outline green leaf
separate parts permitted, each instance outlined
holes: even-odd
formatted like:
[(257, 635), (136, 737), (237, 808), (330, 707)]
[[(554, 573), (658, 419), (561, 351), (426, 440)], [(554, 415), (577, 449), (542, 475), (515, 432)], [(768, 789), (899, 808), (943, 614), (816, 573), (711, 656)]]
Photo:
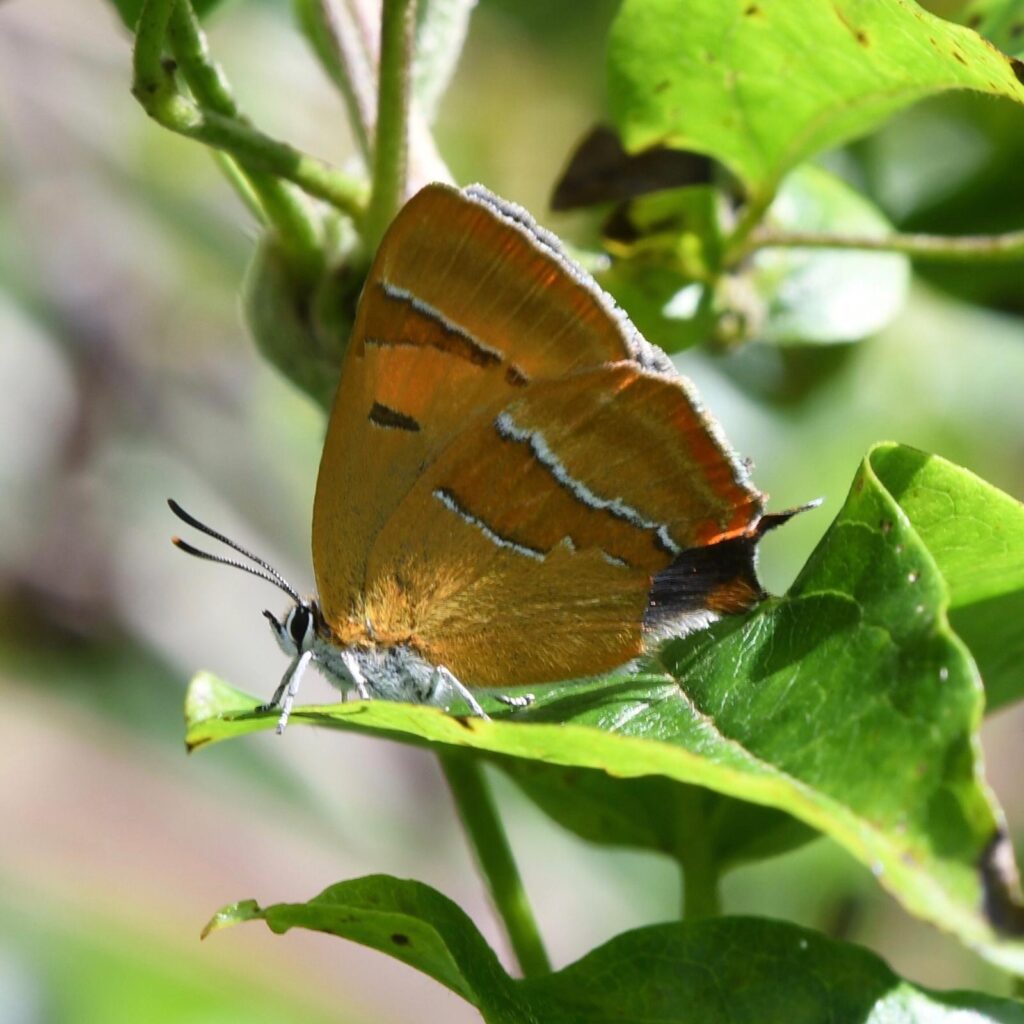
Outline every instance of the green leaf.
[[(111, 0), (112, 4), (117, 10), (123, 22), (130, 30), (134, 31), (140, 13), (146, 0)], [(223, 1), (221, 0), (192, 0), (192, 7), (201, 18), (205, 16)]]
[(960, 14), (960, 20), (1005, 52), (1020, 57), (1024, 52), (1024, 0), (971, 0)]
[[(766, 317), (757, 337), (782, 344), (825, 344), (856, 341), (872, 335), (887, 325), (903, 306), (909, 281), (909, 262), (904, 255), (894, 253), (780, 248), (763, 250), (755, 255), (751, 276), (755, 288), (766, 304)], [(893, 227), (875, 206), (835, 176), (807, 164), (788, 174), (766, 216), (768, 223), (782, 230), (837, 233), (866, 237), (889, 235)]]
[[(375, 733), (420, 744), (448, 744), (557, 765), (596, 769), (624, 779), (656, 775), (783, 811), (831, 837), (861, 861), (908, 910), (958, 935), (994, 961), (1024, 973), (1024, 944), (1005, 933), (1022, 927), (1008, 873), (997, 867), (1013, 858), (1001, 830), (1002, 819), (980, 774), (977, 740), (983, 694), (971, 654), (945, 621), (949, 595), (932, 553), (884, 482), (893, 465), (921, 456), (886, 444), (868, 454), (843, 508), (786, 598), (768, 600), (752, 613), (667, 645), (660, 654), (667, 671), (536, 688), (536, 704), (525, 712), (494, 711), (494, 721), (453, 717), (437, 709), (375, 701), (296, 709), (292, 721)], [(190, 746), (273, 726), (276, 716), (239, 709), (258, 704), (202, 675), (193, 684), (188, 711)], [(970, 511), (998, 535), (1004, 506), (979, 499)]]
[(784, 175), (807, 157), (867, 132), (902, 107), (946, 89), (968, 89), (1024, 101), (1020, 67), (969, 29), (939, 19), (907, 0), (720, 0), (625, 0), (611, 32), (609, 54), (609, 95), (612, 112), (627, 150), (636, 151), (658, 142), (706, 153), (719, 159), (744, 182), (755, 204), (766, 204)]
[[(882, 329), (903, 306), (909, 280), (909, 260), (897, 253), (766, 247), (736, 270), (722, 275), (720, 230), (717, 210), (726, 198), (711, 186), (698, 186), (660, 191), (630, 202), (623, 216), (630, 228), (628, 242), (610, 238), (604, 243), (615, 260), (598, 278), (628, 312), (644, 335), (671, 352), (714, 338), (731, 341), (754, 339), (784, 344), (830, 344), (860, 340)], [(893, 227), (876, 207), (840, 179), (819, 168), (805, 164), (788, 175), (767, 214), (768, 223), (781, 230), (885, 236)]]
[(633, 199), (623, 210), (628, 239), (607, 237), (604, 245), (615, 258), (609, 268), (597, 275), (599, 281), (628, 312), (643, 335), (668, 351), (677, 351), (707, 340), (715, 331), (714, 284), (719, 268), (721, 253), (718, 206), (722, 198), (716, 187), (700, 185), (663, 190)]
[(502, 1012), (514, 1005), (513, 982), (468, 916), (453, 902), (425, 884), (382, 875), (375, 875), (333, 885), (307, 903), (273, 905), (263, 909), (250, 899), (221, 909), (204, 931), (204, 935), (238, 922), (262, 919), (277, 935), (297, 926), (343, 937), (388, 954), (426, 974), (475, 1006), (489, 1011), (487, 1019), (510, 1020), (522, 1019)]
[(685, 865), (695, 845), (700, 844), (704, 855), (719, 876), (740, 865), (779, 854), (799, 846), (816, 836), (814, 831), (776, 808), (751, 805), (696, 786), (689, 786), (658, 776), (623, 779), (590, 769), (557, 766), (537, 761), (506, 758), (499, 761), (502, 770), (550, 817), (585, 840), (606, 845), (636, 847), (665, 853)]
[(1024, 1008), (1018, 1002), (972, 993), (935, 993), (899, 979), (881, 959), (861, 947), (828, 940), (815, 932), (777, 921), (738, 917), (653, 926), (624, 933), (556, 974), (521, 984), (534, 1005), (546, 996), (553, 1005), (542, 1017), (546, 1024), (595, 1024), (623, 1020), (713, 1024), (891, 1024), (998, 1021), (1016, 1024), (1024, 1021)]
[(933, 993), (899, 979), (878, 956), (858, 947), (826, 939), (815, 932), (780, 922), (747, 918), (721, 918), (697, 922), (656, 925), (621, 934), (564, 969), (543, 977), (520, 980), (509, 977), (471, 920), (450, 900), (423, 884), (379, 875), (336, 884), (305, 904), (277, 904), (261, 910), (250, 901), (223, 909), (215, 920), (221, 928), (225, 923), (262, 919), (277, 934), (296, 926), (343, 937), (384, 952), (426, 973), (479, 1009), (484, 1020), (493, 1024), (607, 1024), (612, 1021), (647, 1021), (713, 1024), (882, 1024), (897, 1020), (902, 1024), (956, 1022), (1023, 1024), (1024, 1008), (1017, 1002), (971, 993)]
[[(973, 475), (943, 459), (894, 444), (876, 448), (871, 461), (881, 481), (898, 502), (933, 556), (951, 593), (952, 621), (984, 669), (989, 706), (1005, 703), (1024, 694), (1024, 632), (1021, 628), (1024, 585), (1024, 506)], [(620, 780), (589, 770), (553, 767), (536, 762), (503, 760), (502, 767), (545, 812), (580, 836), (593, 842), (641, 847), (665, 852), (684, 863), (695, 842), (704, 845), (719, 874), (743, 862), (783, 852), (803, 843), (813, 834), (787, 815), (768, 808), (754, 808), (713, 793), (655, 778)]]
[(1024, 696), (1024, 505), (967, 471), (943, 459), (907, 448), (893, 445), (877, 449), (872, 460), (882, 480), (907, 515), (938, 566), (950, 593), (950, 620), (958, 635), (967, 643), (981, 671), (990, 711)]

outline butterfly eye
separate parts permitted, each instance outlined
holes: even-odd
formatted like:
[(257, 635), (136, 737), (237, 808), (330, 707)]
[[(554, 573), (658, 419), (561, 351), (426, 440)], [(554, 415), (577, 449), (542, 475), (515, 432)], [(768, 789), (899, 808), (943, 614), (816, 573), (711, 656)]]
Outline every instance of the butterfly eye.
[(308, 608), (302, 605), (298, 605), (293, 611), (290, 617), (289, 624), (289, 631), (292, 639), (297, 647), (301, 647), (309, 626), (310, 618), (310, 612)]

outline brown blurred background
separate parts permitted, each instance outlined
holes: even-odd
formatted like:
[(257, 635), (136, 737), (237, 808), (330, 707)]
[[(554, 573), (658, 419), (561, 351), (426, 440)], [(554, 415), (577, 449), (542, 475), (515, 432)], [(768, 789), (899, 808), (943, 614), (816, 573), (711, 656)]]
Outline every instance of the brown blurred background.
[[(303, 589), (310, 587), (309, 517), (323, 423), (319, 411), (258, 358), (240, 323), (238, 291), (257, 232), (207, 153), (151, 124), (129, 95), (129, 36), (102, 0), (7, 0), (0, 9), (0, 722), (0, 1022), (473, 1021), (476, 1013), (429, 980), (361, 947), (298, 932), (279, 939), (255, 924), (198, 942), (199, 929), (220, 905), (249, 896), (264, 902), (305, 899), (334, 881), (380, 871), (427, 881), (461, 903), (508, 959), (431, 757), (396, 745), (298, 728), (184, 756), (180, 702), (190, 673), (206, 667), (250, 692), (269, 695), (285, 666), (258, 611), (281, 598), (248, 576), (185, 559), (167, 541), (175, 526), (163, 502), (168, 495), (264, 555)], [(1024, 495), (1024, 270), (958, 269), (915, 283), (906, 309), (884, 334), (831, 359), (797, 402), (752, 392), (730, 360), (690, 352), (679, 360), (779, 508), (823, 494), (827, 506), (765, 542), (765, 578), (783, 591), (840, 505), (859, 460), (872, 442), (890, 437), (948, 456), (1017, 496)], [(603, 38), (615, 6), (607, 0), (574, 5), (482, 0), (437, 129), (441, 148), (459, 181), (481, 180), (570, 237), (587, 235), (588, 218), (547, 215), (546, 198), (574, 143), (603, 112)], [(1007, 229), (1024, 223), (1019, 183), (1022, 113), (991, 101), (953, 97), (924, 105), (833, 161), (903, 225), (934, 230)], [(944, 936), (909, 919), (846, 854), (822, 840), (784, 858), (738, 872), (725, 883), (727, 910), (785, 917), (872, 946), (914, 981), (1007, 991), (1007, 980)], [(674, 866), (654, 856), (594, 849), (560, 831), (496, 775), (516, 850), (555, 962), (563, 965), (622, 929), (675, 916), (680, 898)], [(336, 163), (353, 159), (342, 107), (294, 29), (286, 2), (228, 2), (209, 24), (211, 44), (256, 124)], [(985, 732), (988, 772), (1018, 835), (1023, 824), (1020, 715), (1011, 710), (991, 719)], [(330, 700), (328, 684), (310, 676), (304, 698)], [(936, 139), (950, 157), (936, 169)]]

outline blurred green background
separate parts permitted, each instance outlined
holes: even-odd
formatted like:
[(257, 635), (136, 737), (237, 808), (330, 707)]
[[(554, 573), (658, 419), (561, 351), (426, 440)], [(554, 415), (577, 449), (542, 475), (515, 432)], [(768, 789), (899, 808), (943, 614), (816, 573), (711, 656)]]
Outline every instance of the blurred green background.
[[(322, 936), (241, 927), (199, 945), (198, 930), (221, 904), (252, 896), (263, 902), (305, 899), (334, 881), (378, 871), (425, 880), (460, 902), (508, 959), (432, 757), (393, 744), (299, 728), (184, 756), (180, 702), (190, 673), (206, 667), (248, 691), (269, 695), (285, 667), (259, 611), (281, 597), (247, 576), (184, 559), (167, 541), (175, 525), (163, 502), (168, 495), (264, 555), (304, 589), (311, 585), (309, 518), (323, 425), (317, 409), (258, 359), (240, 324), (238, 291), (257, 233), (207, 153), (151, 124), (129, 95), (129, 36), (101, 0), (9, 0), (0, 7), (0, 670), (4, 738), (0, 754), (0, 1024), (51, 1022), (475, 1021), (476, 1013), (429, 980), (375, 953)], [(800, 401), (777, 402), (773, 382), (788, 366), (769, 346), (728, 358), (690, 352), (678, 358), (778, 508), (823, 495), (827, 504), (764, 543), (763, 573), (772, 590), (784, 590), (840, 505), (858, 462), (872, 441), (891, 438), (946, 455), (1015, 495), (1024, 495), (1024, 267), (952, 268), (916, 278), (906, 308), (882, 336), (804, 361), (811, 382)], [(592, 234), (592, 217), (546, 214), (546, 197), (575, 142), (603, 112), (603, 39), (616, 5), (606, 0), (570, 5), (482, 0), (437, 128), (441, 148), (459, 181), (482, 180), (570, 238)], [(830, 160), (904, 228), (940, 231), (1003, 230), (1024, 225), (1024, 114), (1007, 104), (955, 95), (919, 107)], [(910, 919), (846, 856), (825, 840), (727, 879), (726, 910), (785, 917), (873, 947), (910, 979), (937, 986), (1008, 991), (1008, 981), (945, 936)], [(681, 896), (674, 866), (653, 856), (595, 849), (561, 832), (496, 775), (514, 844), (555, 963), (562, 966), (622, 929), (675, 916)], [(211, 44), (256, 124), (340, 165), (354, 159), (341, 105), (292, 26), (286, 2), (234, 0), (209, 25)], [(989, 720), (984, 736), (988, 774), (1018, 837), (1024, 820), (1020, 713), (1011, 709)], [(328, 684), (310, 677), (305, 699), (331, 700)]]

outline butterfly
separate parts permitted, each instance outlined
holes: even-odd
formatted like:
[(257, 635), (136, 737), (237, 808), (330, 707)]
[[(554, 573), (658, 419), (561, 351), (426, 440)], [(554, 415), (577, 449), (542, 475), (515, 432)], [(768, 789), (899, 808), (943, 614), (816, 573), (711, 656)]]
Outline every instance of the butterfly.
[[(266, 710), (279, 709), (278, 733), (285, 728), (303, 673), (312, 662), (346, 695), (448, 706), (456, 697), (486, 719), (474, 689), (530, 685), (599, 675), (630, 661), (664, 638), (704, 627), (720, 616), (749, 609), (765, 596), (755, 570), (757, 541), (800, 509), (765, 515), (765, 500), (692, 389), (661, 350), (645, 341), (613, 301), (524, 210), (475, 185), (462, 190), (431, 183), (401, 209), (379, 247), (362, 291), (326, 435), (313, 508), (312, 555), (318, 597), (305, 599), (270, 565), (170, 502), (181, 520), (239, 552), (252, 565), (204, 552), (177, 537), (173, 542), (190, 554), (244, 569), (279, 586), (294, 603), (283, 619), (264, 612), (289, 665)], [(514, 708), (529, 698), (503, 697)]]

